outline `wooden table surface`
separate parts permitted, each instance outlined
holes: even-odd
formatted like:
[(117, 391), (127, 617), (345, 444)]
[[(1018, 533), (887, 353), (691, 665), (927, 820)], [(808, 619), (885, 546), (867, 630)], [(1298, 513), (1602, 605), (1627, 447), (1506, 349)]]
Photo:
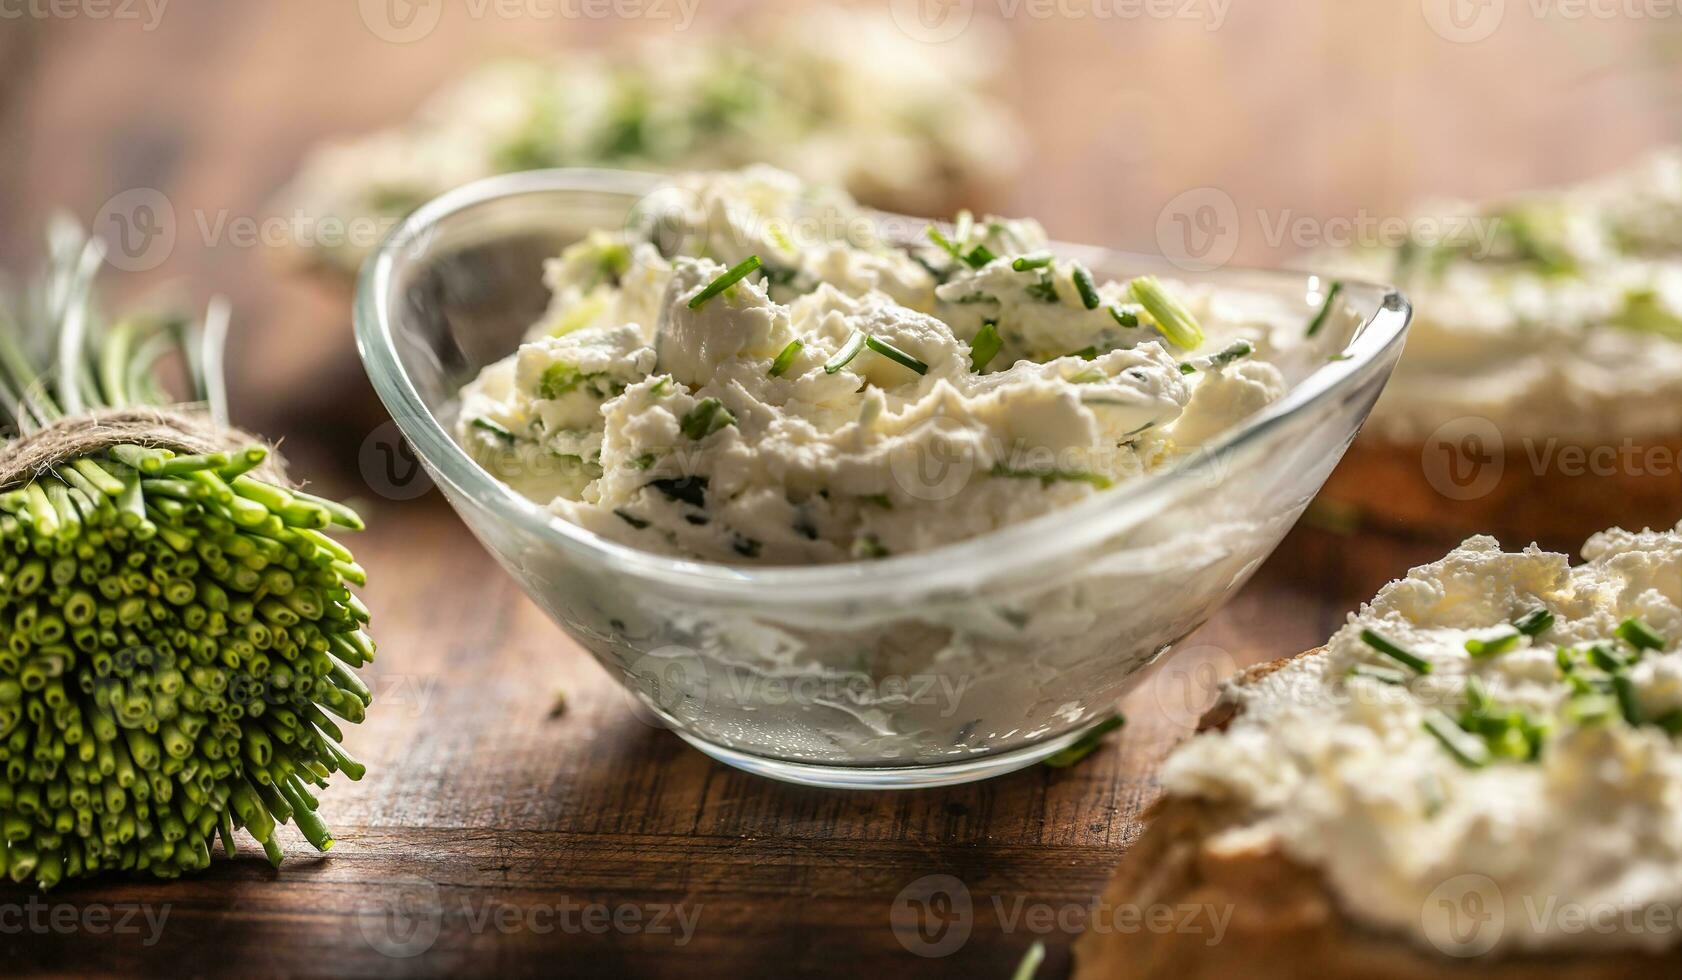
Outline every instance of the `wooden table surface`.
[[(345, 338), (344, 295), (284, 273), (270, 255), (188, 240), (143, 284), (185, 275), (188, 296), (231, 292), (244, 330), (235, 342), (236, 410), (250, 425), (281, 436), (300, 469), (329, 491), (361, 499), (372, 529), (354, 544), (373, 578), (366, 592), (382, 654), (368, 677), (378, 700), (348, 747), (370, 765), (364, 782), (335, 784), (323, 806), (340, 842), (327, 859), (298, 856), (274, 872), (252, 846), (193, 881), (162, 883), (109, 877), (63, 885), (45, 897), (0, 888), (0, 973), (88, 972), (175, 975), (525, 975), (737, 977), (798, 975), (1006, 977), (1035, 938), (1051, 948), (1045, 976), (1062, 976), (1079, 914), (1139, 832), (1159, 759), (1191, 726), (1221, 672), (1315, 646), (1381, 584), (1454, 543), (1298, 527), (1238, 598), (1184, 644), (1187, 652), (1124, 703), (1129, 725), (1073, 769), (1035, 768), (980, 784), (925, 792), (843, 793), (780, 785), (722, 767), (640, 719), (604, 672), (548, 622), (475, 543), (434, 491), (403, 501), (374, 493), (355, 463), (392, 435), (355, 410), (367, 393)], [(436, 43), (391, 51), (341, 23), (349, 15), (307, 2), (257, 5), (176, 0), (156, 34), (121, 33), (120, 25), (0, 23), (0, 124), (24, 137), (0, 143), (0, 259), (25, 266), (47, 207), (62, 203), (89, 217), (108, 195), (137, 186), (166, 187), (178, 205), (256, 214), (311, 139), (396, 117), (448, 72), (497, 45), (510, 26), (463, 20)], [(1018, 195), (1064, 236), (1144, 246), (1093, 224), (1150, 221), (1169, 190), (1203, 178), (1177, 170), (1178, 162), (1223, 158), (1255, 138), (1238, 133), (1181, 147), (1159, 137), (1136, 158), (1109, 160), (1036, 115), (1040, 164), (1069, 172), (1077, 192), (1062, 198), (1033, 183)], [(1315, 184), (1317, 206), (1335, 209), (1366, 194), (1393, 201), (1433, 182), (1382, 128), (1333, 155), (1385, 162), (1367, 181)], [(934, 939), (970, 934), (946, 955), (925, 959), (892, 926), (937, 874), (951, 897), (968, 896)], [(1537, 180), (1583, 164), (1587, 146), (1622, 155), (1664, 124), (1637, 111), (1634, 123), (1539, 154), (1510, 153)], [(1026, 91), (1041, 91), (1065, 43), (1092, 43), (1080, 24), (1024, 35)], [(1340, 4), (1320, 15), (1319, 54), (1371, 26)], [(1119, 210), (1084, 206), (1120, 171), (1153, 189)], [(1227, 168), (1228, 187), (1276, 188), (1291, 160), (1270, 157), (1259, 175), (1246, 165)], [(1195, 51), (1194, 67), (1226, 63), (1176, 33), (1152, 61), (1166, 73)], [(1484, 48), (1482, 66), (1448, 61), (1451, 52), (1424, 45), (1434, 75), (1490, 71), (1506, 48)], [(1328, 133), (1347, 93), (1321, 94), (1300, 137)], [(1302, 111), (1288, 91), (1258, 97), (1278, 118)], [(1326, 76), (1356, 87), (1365, 74), (1322, 56)], [(1525, 56), (1565, 77), (1584, 66)], [(1570, 102), (1559, 111), (1595, 116), (1595, 105)], [(1247, 50), (1243, 34), (1215, 41)], [(1067, 85), (1091, 84), (1086, 66)], [(560, 690), (568, 708), (550, 716)]]
[[(557, 631), (478, 546), (434, 493), (417, 501), (374, 505), (357, 554), (375, 574), (366, 594), (382, 649), (368, 679), (377, 697), (367, 723), (350, 732), (348, 747), (370, 766), (362, 783), (335, 783), (323, 805), (340, 843), (322, 860), (291, 836), (293, 859), (274, 872), (253, 845), (194, 880), (166, 883), (108, 878), (62, 885), (41, 901), (78, 910), (143, 908), (164, 919), (157, 940), (142, 916), (129, 934), (0, 934), (6, 973), (65, 970), (206, 974), (456, 975), (464, 973), (726, 977), (778, 975), (1006, 977), (1030, 942), (1044, 938), (1052, 954), (1045, 976), (1061, 976), (1071, 931), (1034, 932), (1019, 910), (1043, 905), (1074, 925), (1140, 828), (1140, 815), (1156, 795), (1152, 769), (1209, 700), (1217, 673), (1315, 645), (1379, 584), (1442, 547), (1299, 528), (1237, 599), (1183, 645), (1190, 650), (1122, 704), (1129, 724), (1092, 757), (1066, 771), (1040, 767), (969, 786), (919, 792), (847, 793), (777, 784), (721, 766), (641, 719), (608, 676)], [(902, 943), (890, 920), (902, 891), (930, 874), (953, 876), (971, 898), (970, 938), (949, 955), (923, 959)], [(641, 916), (648, 928), (602, 928), (609, 913)], [(30, 892), (0, 889), (0, 906), (28, 902)], [(556, 692), (565, 690), (567, 710), (550, 718)]]

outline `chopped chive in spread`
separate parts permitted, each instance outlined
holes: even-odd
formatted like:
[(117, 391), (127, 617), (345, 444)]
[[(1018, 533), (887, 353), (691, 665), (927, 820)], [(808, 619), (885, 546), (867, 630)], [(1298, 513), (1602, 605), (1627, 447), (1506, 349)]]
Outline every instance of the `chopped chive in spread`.
[(1254, 352), (1254, 346), (1247, 340), (1238, 340), (1211, 357), (1211, 366), (1225, 366), (1250, 355)]
[(1032, 298), (1040, 302), (1055, 304), (1061, 300), (1053, 281), (1049, 276), (1042, 276), (1038, 282), (1025, 287), (1025, 292)]
[(1343, 289), (1343, 283), (1335, 280), (1329, 287), (1321, 307), (1309, 324), (1306, 331), (1306, 336), (1312, 338), (1321, 330), (1329, 319), (1333, 308), (1333, 304)]
[(972, 369), (978, 373), (982, 372), (1000, 351), (1004, 343), (998, 332), (996, 320), (984, 320), (971, 346), (971, 359)]
[(663, 478), (650, 481), (649, 486), (654, 488), (669, 499), (697, 507), (704, 507), (705, 494), (709, 484), (708, 478), (701, 476), (692, 477)]
[(1589, 647), (1588, 654), (1590, 660), (1597, 668), (1608, 673), (1615, 673), (1623, 669), (1626, 665), (1623, 660), (1605, 647), (1599, 644), (1595, 644)]
[(1012, 269), (1019, 272), (1048, 267), (1053, 262), (1053, 257), (1048, 254), (1039, 254), (1037, 255), (1017, 257), (1011, 264)]
[(1420, 246), (1410, 237), (1402, 242), (1396, 251), (1395, 262), (1392, 275), (1397, 282), (1405, 281), (1407, 275), (1412, 269), (1419, 256)]
[(1012, 976), (1012, 980), (1033, 980), (1039, 968), (1045, 959), (1046, 949), (1044, 942), (1037, 939), (1027, 950)]
[(1422, 674), (1430, 673), (1432, 668), (1430, 663), (1370, 629), (1364, 629), (1361, 634), (1361, 639), (1370, 647), (1402, 664), (1417, 673)]
[(1612, 685), (1620, 712), (1629, 725), (1638, 726), (1642, 724), (1642, 712), (1638, 694), (1633, 681), (1627, 673), (1620, 671), (1612, 676)]
[(1534, 637), (1550, 629), (1554, 625), (1555, 619), (1554, 615), (1545, 607), (1539, 607), (1526, 613), (1513, 621), (1514, 628), (1524, 635)]
[(927, 229), (926, 234), (932, 241), (956, 260), (963, 261), (963, 257), (959, 246), (942, 233), (936, 226), (930, 225)]
[(736, 424), (736, 417), (716, 398), (708, 397), (697, 404), (680, 419), (680, 430), (688, 438), (699, 441), (727, 426)]
[(1407, 681), (1407, 674), (1398, 669), (1380, 665), (1364, 664), (1356, 664), (1350, 671), (1350, 676), (1361, 677), (1387, 684), (1396, 685), (1405, 685)]
[(785, 374), (805, 345), (801, 339), (794, 339), (787, 344), (774, 360), (768, 372), (770, 377), (779, 377)]
[(1664, 649), (1665, 639), (1640, 619), (1630, 618), (1623, 621), (1616, 629), (1615, 635), (1636, 649), (1646, 651)]
[(624, 510), (620, 509), (616, 509), (612, 512), (634, 528), (639, 529), (644, 529), (650, 526), (650, 522), (631, 514)]
[(1044, 764), (1052, 768), (1067, 768), (1079, 762), (1094, 752), (1098, 747), (1103, 736), (1123, 726), (1126, 719), (1119, 713), (1115, 713), (1100, 722), (1077, 740), (1065, 748), (1045, 759)]
[(1169, 294), (1155, 277), (1145, 276), (1132, 280), (1129, 287), (1132, 296), (1151, 316), (1157, 328), (1168, 340), (1185, 349), (1194, 349), (1203, 343), (1204, 334), (1196, 318), (1177, 300)]
[(638, 470), (646, 470), (655, 464), (659, 458), (655, 453), (649, 452), (640, 455), (631, 461), (631, 465)]
[(979, 269), (995, 259), (996, 255), (983, 244), (977, 244), (970, 252), (965, 255), (963, 260), (972, 268)]
[(516, 440), (515, 434), (507, 428), (489, 419), (481, 417), (475, 417), (470, 421), (471, 426), (486, 432), (507, 444), (512, 445)]
[(671, 379), (670, 375), (662, 375), (649, 390), (649, 395), (654, 399), (662, 398), (670, 393)]
[(1591, 725), (1605, 722), (1620, 711), (1616, 698), (1593, 692), (1575, 695), (1567, 702), (1565, 712), (1567, 718), (1579, 725)]
[(1072, 357), (1076, 357), (1088, 361), (1096, 359), (1099, 353), (1095, 346), (1089, 345), (1089, 346), (1070, 352), (1063, 356)]
[(1111, 305), (1108, 310), (1117, 324), (1125, 328), (1136, 328), (1140, 325), (1137, 315), (1129, 311), (1122, 310), (1117, 306)]
[(1107, 489), (1112, 486), (1112, 481), (1103, 475), (1086, 471), (1049, 469), (1045, 470), (1019, 469), (1000, 463), (995, 465), (991, 471), (991, 475), (997, 477), (1024, 479), (1039, 479), (1045, 487), (1055, 482), (1085, 482), (1100, 490)]
[(1486, 766), (1490, 760), (1490, 752), (1484, 742), (1464, 730), (1450, 717), (1439, 710), (1433, 710), (1427, 713), (1423, 724), (1425, 729), (1437, 739), (1461, 764), (1474, 768)]
[(870, 349), (883, 356), (911, 370), (920, 375), (925, 375), (928, 370), (928, 365), (909, 354), (892, 345), (873, 336), (866, 335), (865, 342)]
[(1465, 649), (1472, 658), (1484, 658), (1493, 657), (1508, 652), (1517, 645), (1522, 634), (1517, 631), (1500, 635), (1487, 640), (1469, 639), (1465, 642)]
[(861, 559), (880, 559), (890, 557), (890, 552), (874, 535), (866, 534), (855, 540), (851, 550), (853, 557)]
[(1074, 264), (1072, 271), (1072, 278), (1077, 292), (1085, 308), (1089, 310), (1097, 309), (1102, 302), (1093, 279), (1089, 271), (1079, 264)]
[(1179, 370), (1182, 375), (1188, 375), (1196, 373), (1197, 369), (1195, 366), (1187, 362), (1181, 362), (1179, 365)]
[(707, 301), (716, 296), (760, 267), (762, 261), (758, 255), (752, 255), (726, 271), (688, 301), (687, 307), (693, 310), (701, 308)]
[(861, 332), (854, 332), (836, 353), (824, 364), (824, 373), (833, 375), (838, 372), (854, 359), (864, 348), (867, 336)]
[(562, 361), (547, 366), (539, 380), (539, 396), (546, 400), (555, 400), (577, 389), (598, 375), (581, 372), (576, 366)]
[(1469, 710), (1475, 713), (1480, 713), (1488, 710), (1491, 700), (1483, 683), (1476, 675), (1468, 676), (1465, 688)]
[(798, 269), (765, 265), (762, 269), (763, 280), (767, 286), (792, 286), (801, 274)]

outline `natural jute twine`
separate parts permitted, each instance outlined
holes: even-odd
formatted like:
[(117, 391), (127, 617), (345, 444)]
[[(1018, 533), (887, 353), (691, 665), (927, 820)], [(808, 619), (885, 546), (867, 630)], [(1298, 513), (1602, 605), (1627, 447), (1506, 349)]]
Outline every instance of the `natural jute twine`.
[(122, 408), (97, 410), (61, 420), (0, 447), (0, 491), (27, 484), (62, 463), (118, 445), (127, 444), (191, 454), (243, 450), (257, 444), (270, 450), (265, 461), (252, 471), (253, 476), (279, 486), (289, 486), (284, 461), (270, 444), (241, 430), (216, 425), (204, 413), (185, 408)]

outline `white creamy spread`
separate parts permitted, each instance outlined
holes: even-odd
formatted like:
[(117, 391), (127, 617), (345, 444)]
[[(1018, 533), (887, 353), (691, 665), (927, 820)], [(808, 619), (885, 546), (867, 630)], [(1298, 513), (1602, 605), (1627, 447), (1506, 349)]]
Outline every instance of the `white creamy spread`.
[(1448, 421), (1474, 415), (1493, 421), (1508, 440), (1557, 437), (1585, 443), (1610, 437), (1673, 438), (1682, 433), (1682, 148), (1657, 153), (1630, 171), (1578, 186), (1481, 207), (1449, 201), (1420, 209), (1423, 219), (1447, 230), (1449, 239), (1340, 256), (1332, 261), (1353, 276), (1396, 283), (1413, 303), (1415, 314), (1405, 355), (1374, 411), (1368, 430), (1399, 443), (1419, 443)]
[[(823, 7), (795, 12), (759, 10), (703, 37), (684, 32), (658, 35), (633, 48), (603, 52), (577, 48), (553, 59), (503, 60), (484, 66), (437, 94), (405, 125), (316, 149), (282, 197), (283, 207), (316, 219), (364, 220), (400, 216), (452, 188), (499, 173), (565, 166), (617, 166), (635, 169), (721, 169), (762, 162), (778, 166), (816, 182), (838, 185), (878, 207), (922, 213), (949, 210), (951, 187), (973, 192), (1003, 183), (1023, 156), (1019, 129), (1006, 105), (988, 93), (1007, 66), (1003, 44), (979, 21), (954, 40), (934, 46), (911, 39), (885, 14)], [(329, 241), (324, 226), (311, 260), (352, 268), (384, 235), (349, 233)]]
[[(1366, 925), (1429, 939), (1450, 935), (1456, 913), (1501, 914), (1499, 950), (1667, 948), (1682, 938), (1674, 923), (1682, 904), (1682, 532), (1610, 530), (1589, 539), (1581, 566), (1537, 548), (1505, 553), (1491, 537), (1473, 537), (1443, 559), (1390, 583), (1332, 639), (1325, 654), (1301, 657), (1258, 682), (1226, 691), (1243, 709), (1227, 730), (1197, 736), (1170, 757), (1161, 776), (1170, 793), (1234, 804), (1245, 816), (1238, 833), (1276, 840), (1291, 858), (1321, 870), (1347, 912)], [(1374, 647), (1364, 630), (1429, 664), (1424, 675)], [(1671, 928), (1640, 928), (1655, 908)], [(1458, 902), (1469, 889), (1481, 892), (1476, 911)], [(1580, 911), (1602, 925), (1583, 928)]]
[(589, 530), (646, 550), (718, 561), (803, 564), (886, 557), (975, 536), (1050, 511), (1172, 463), (1280, 396), (1286, 383), (1267, 359), (1275, 335), (1302, 333), (1199, 288), (1163, 285), (1153, 279), (1097, 282), (1081, 264), (1051, 255), (1035, 222), (962, 216), (951, 232), (893, 244), (843, 196), (813, 189), (784, 172), (762, 168), (679, 178), (644, 201), (623, 231), (595, 232), (548, 264), (552, 308), (515, 353), (464, 388), (457, 436), (481, 464), (525, 495)]

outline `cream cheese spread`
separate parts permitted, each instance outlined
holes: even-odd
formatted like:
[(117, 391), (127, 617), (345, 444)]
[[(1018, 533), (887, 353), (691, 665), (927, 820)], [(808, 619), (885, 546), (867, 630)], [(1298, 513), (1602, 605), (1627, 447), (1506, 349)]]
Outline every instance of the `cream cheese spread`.
[(1043, 230), (1032, 221), (961, 217), (947, 232), (921, 226), (894, 241), (841, 194), (816, 189), (779, 170), (761, 168), (678, 178), (643, 201), (622, 230), (594, 232), (547, 265), (553, 305), (517, 351), (464, 388), (457, 436), (482, 465), (523, 494), (597, 534), (646, 550), (714, 561), (795, 565), (887, 557), (972, 537), (1071, 504), (1191, 454), (1284, 393), (1284, 377), (1268, 360), (1276, 337), (1301, 337), (1301, 321), (1285, 322), (1213, 292), (1154, 280), (1100, 281), (1078, 262), (1051, 254)]
[(1469, 416), (1489, 419), (1509, 441), (1558, 437), (1585, 444), (1611, 437), (1675, 438), (1682, 433), (1682, 149), (1670, 148), (1625, 172), (1567, 189), (1537, 193), (1479, 208), (1466, 202), (1444, 202), (1422, 208), (1418, 227), (1454, 227), (1443, 238), (1337, 256), (1331, 263), (1354, 277), (1396, 283), (1414, 304), (1415, 315), (1405, 356), (1374, 411), (1368, 430), (1397, 443), (1419, 444), (1445, 423)]
[[(402, 126), (323, 146), (312, 153), (280, 200), (283, 209), (322, 224), (310, 260), (351, 270), (385, 235), (374, 219), (399, 217), (448, 190), (494, 174), (564, 166), (609, 166), (643, 170), (720, 169), (767, 162), (817, 182), (842, 186), (875, 206), (926, 214), (952, 208), (951, 189), (974, 194), (1004, 183), (1025, 154), (1013, 114), (991, 91), (1007, 63), (1003, 44), (979, 22), (950, 42), (932, 46), (910, 38), (886, 15), (819, 6), (798, 12), (758, 11), (704, 37), (680, 31), (609, 52), (574, 50), (553, 59), (508, 59), (487, 64), (439, 92)], [(328, 236), (329, 218), (345, 223), (344, 234)]]
[[(1225, 694), (1243, 709), (1227, 729), (1194, 737), (1168, 759), (1161, 778), (1170, 793), (1229, 804), (1243, 813), (1238, 835), (1262, 835), (1301, 863), (1321, 870), (1345, 911), (1361, 923), (1444, 947), (1462, 941), (1468, 914), (1503, 916), (1484, 940), (1488, 948), (1512, 951), (1670, 947), (1682, 939), (1676, 914), (1682, 909), (1682, 532), (1608, 530), (1588, 540), (1583, 565), (1535, 548), (1505, 553), (1491, 537), (1473, 537), (1440, 561), (1413, 570), (1385, 588), (1334, 636), (1324, 653), (1305, 656), (1249, 685), (1231, 685)], [(1477, 909), (1461, 901), (1476, 891)]]

